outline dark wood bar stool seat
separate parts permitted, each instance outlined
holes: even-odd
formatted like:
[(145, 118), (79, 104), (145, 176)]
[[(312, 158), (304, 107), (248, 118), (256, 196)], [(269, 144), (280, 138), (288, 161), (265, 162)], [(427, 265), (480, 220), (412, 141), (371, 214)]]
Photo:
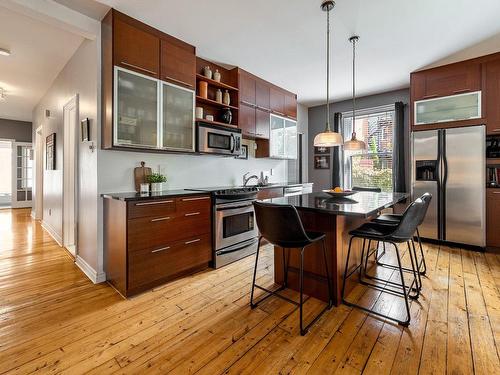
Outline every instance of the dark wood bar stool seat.
[[(416, 268), (416, 254), (413, 239), (416, 228), (421, 221), (421, 217), (425, 216), (426, 204), (423, 199), (418, 199), (407, 208), (397, 225), (390, 225), (372, 222), (366, 223), (349, 233), (351, 236), (349, 244), (343, 279), (342, 294), (342, 301), (347, 305), (356, 307), (373, 314), (389, 319), (393, 320), (404, 326), (408, 326), (410, 322), (409, 298), (417, 299), (420, 293), (419, 274)], [(346, 300), (345, 295), (346, 281), (359, 269), (359, 280), (362, 284), (384, 292), (403, 297), (405, 302), (406, 312), (406, 319), (402, 320), (380, 313), (371, 309)], [(398, 283), (372, 276), (368, 278), (377, 282), (370, 282), (365, 280), (366, 275), (366, 265), (370, 250), (369, 246), (365, 251), (367, 241), (378, 241), (390, 243), (394, 246), (397, 259), (397, 266), (394, 267), (399, 271), (400, 283)], [(404, 271), (401, 260), (400, 250), (396, 244), (406, 243), (408, 247), (408, 252), (410, 259), (413, 278), (409, 286), (405, 286)], [(349, 263), (353, 238), (363, 239), (360, 264), (356, 266), (353, 270), (349, 272)]]
[[(301, 335), (305, 335), (312, 324), (314, 324), (322, 315), (327, 310), (332, 307), (333, 302), (333, 298), (327, 259), (325, 240), (326, 234), (317, 232), (307, 232), (304, 228), (301, 220), (296, 208), (290, 205), (278, 205), (270, 203), (254, 202), (255, 215), (260, 234), (256, 256), (251, 293), (250, 305), (253, 309), (261, 302), (272, 295), (274, 295), (291, 303), (299, 307), (300, 323), (300, 331)], [(303, 322), (303, 309), (304, 255), (305, 250), (309, 245), (321, 241), (322, 245), (328, 289), (328, 297), (329, 301), (327, 305), (308, 325), (304, 327)], [(266, 239), (271, 244), (282, 248), (283, 262), (284, 281), (282, 286), (276, 290), (271, 290), (256, 284), (256, 278), (260, 248), (262, 239)], [(285, 249), (300, 249), (299, 284), (300, 292), (300, 299), (298, 303), (278, 293), (287, 287), (288, 271), (288, 264)], [(254, 292), (255, 288), (260, 289), (267, 293), (263, 298), (254, 303)], [(290, 254), (287, 255), (289, 261)]]

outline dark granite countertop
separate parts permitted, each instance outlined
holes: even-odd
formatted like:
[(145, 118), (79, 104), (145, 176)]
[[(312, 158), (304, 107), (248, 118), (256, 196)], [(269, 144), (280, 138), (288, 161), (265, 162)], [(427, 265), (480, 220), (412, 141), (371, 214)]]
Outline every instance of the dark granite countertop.
[(375, 214), (379, 211), (392, 206), (408, 197), (407, 193), (384, 193), (360, 192), (345, 198), (335, 198), (325, 193), (318, 192), (294, 196), (269, 199), (264, 201), (279, 204), (289, 204), (294, 206), (298, 209), (302, 209), (343, 216), (354, 216), (367, 218)]
[(206, 195), (206, 192), (198, 191), (194, 191), (179, 189), (177, 190), (168, 190), (160, 192), (142, 194), (134, 192), (116, 193), (110, 193), (102, 194), (102, 197), (107, 198), (116, 199), (126, 201), (148, 200), (155, 199), (162, 199), (172, 197), (181, 196), (202, 195)]

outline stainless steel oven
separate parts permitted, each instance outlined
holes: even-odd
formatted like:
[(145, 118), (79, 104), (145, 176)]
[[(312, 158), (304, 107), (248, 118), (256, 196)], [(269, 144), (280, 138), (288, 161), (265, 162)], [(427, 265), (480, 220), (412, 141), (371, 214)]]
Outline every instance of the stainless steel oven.
[(241, 143), (242, 138), (241, 129), (205, 124), (206, 123), (198, 123), (197, 132), (197, 151), (203, 153), (227, 155), (234, 155), (232, 156), (240, 155), (242, 150)]

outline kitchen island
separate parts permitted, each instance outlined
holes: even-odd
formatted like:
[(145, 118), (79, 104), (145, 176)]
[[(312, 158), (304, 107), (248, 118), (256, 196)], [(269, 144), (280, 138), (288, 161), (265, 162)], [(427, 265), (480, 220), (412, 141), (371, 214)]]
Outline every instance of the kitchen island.
[[(325, 193), (313, 193), (265, 200), (265, 202), (287, 205), (293, 205), (298, 211), (306, 230), (326, 233), (326, 241), (328, 260), (328, 264), (333, 291), (334, 304), (338, 305), (341, 301), (342, 278), (344, 270), (349, 241), (349, 231), (359, 226), (374, 217), (381, 211), (394, 206), (408, 197), (406, 193), (385, 193), (359, 192), (347, 198), (334, 198)], [(316, 243), (306, 249), (304, 255), (304, 293), (327, 302), (327, 287), (321, 243)], [(300, 251), (290, 250), (288, 278), (288, 287), (295, 290), (299, 290), (299, 257)], [(274, 266), (275, 282), (280, 285), (283, 281), (282, 248), (275, 247)], [(350, 267), (354, 268), (361, 258), (361, 241), (353, 241), (351, 256)], [(347, 287), (347, 292), (355, 285), (351, 282)]]

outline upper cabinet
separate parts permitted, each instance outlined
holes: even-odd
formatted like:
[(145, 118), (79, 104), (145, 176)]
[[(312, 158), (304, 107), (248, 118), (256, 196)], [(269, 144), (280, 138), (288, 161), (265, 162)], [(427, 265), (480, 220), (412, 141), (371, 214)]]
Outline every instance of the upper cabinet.
[(297, 98), (295, 94), (287, 93), (285, 96), (285, 115), (288, 117), (295, 119), (297, 118)]
[(172, 38), (161, 38), (161, 53), (160, 58), (161, 70), (160, 79), (172, 83), (185, 86), (191, 89), (195, 89), (196, 81), (196, 62), (195, 47), (192, 46)]
[(293, 120), (272, 114), (270, 116), (270, 134), (269, 149), (270, 147), (269, 155), (271, 158), (286, 159), (297, 159), (297, 123)]
[(271, 87), (270, 92), (270, 105), (272, 112), (273, 112), (281, 116), (285, 116), (285, 93), (281, 90), (277, 88), (273, 87)]
[(240, 99), (241, 103), (248, 105), (256, 105), (256, 79), (252, 76), (244, 71), (240, 70), (239, 79), (239, 83)]
[(497, 60), (491, 61), (484, 64), (485, 82), (484, 94), (485, 98), (485, 105), (487, 112), (486, 120), (487, 128), (487, 133), (493, 135), (500, 134), (500, 55)]
[(120, 18), (115, 17), (113, 27), (113, 38), (114, 64), (152, 77), (159, 78), (160, 46), (160, 39), (156, 36), (143, 30)]
[(469, 92), (479, 91), (481, 88), (481, 67), (479, 63), (474, 62), (468, 63), (458, 63), (445, 66), (424, 71), (418, 72), (412, 74), (411, 83), (413, 100), (418, 100), (434, 98), (459, 94)]
[(256, 92), (256, 96), (255, 103), (257, 107), (263, 110), (271, 111), (270, 110), (270, 85), (266, 82), (261, 80), (257, 80), (255, 84), (256, 88), (255, 90)]

